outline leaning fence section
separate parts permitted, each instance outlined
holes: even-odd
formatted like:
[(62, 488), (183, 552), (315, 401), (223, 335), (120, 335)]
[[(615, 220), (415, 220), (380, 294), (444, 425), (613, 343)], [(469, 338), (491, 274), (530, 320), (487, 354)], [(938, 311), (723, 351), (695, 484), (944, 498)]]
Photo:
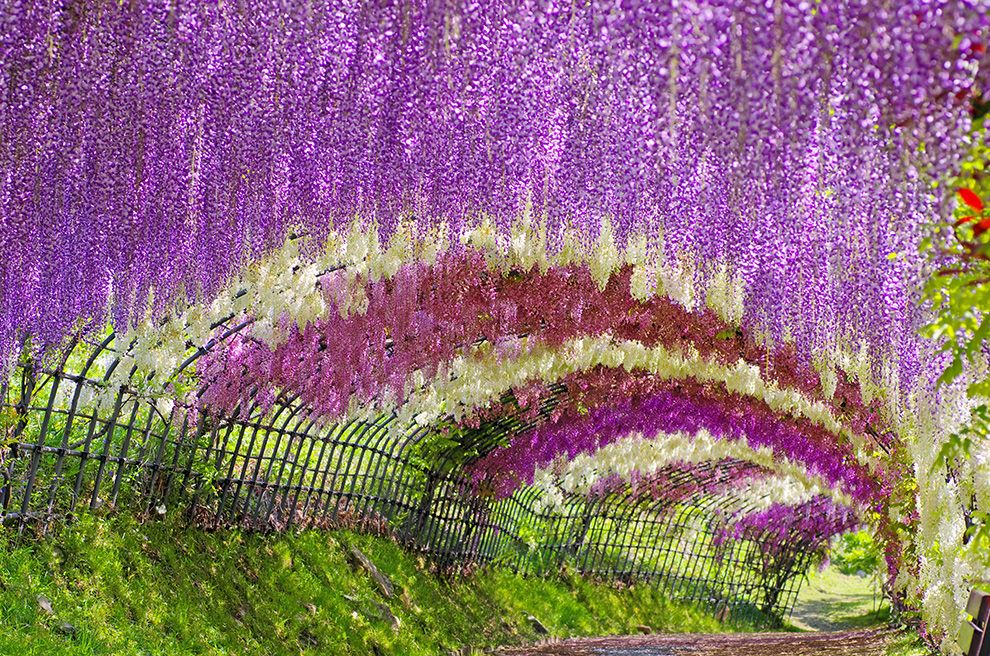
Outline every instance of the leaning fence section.
[(752, 540), (721, 541), (715, 538), (732, 497), (676, 494), (677, 471), (662, 475), (670, 493), (637, 497), (625, 485), (595, 496), (571, 496), (555, 507), (545, 507), (536, 489), (524, 486), (507, 498), (494, 498), (478, 490), (449, 457), (423, 457), (420, 447), (429, 441), (430, 427), (397, 427), (392, 417), (330, 425), (313, 416), (299, 399), (288, 395), (278, 398), (271, 409), (239, 408), (223, 417), (143, 394), (140, 389), (106, 387), (108, 341), (78, 345), (59, 363), (47, 366), (24, 362), (0, 389), (0, 419), (5, 440), (0, 455), (0, 520), (24, 530), (44, 532), (55, 522), (81, 512), (126, 509), (151, 517), (180, 512), (203, 525), (214, 527), (237, 525), (256, 530), (284, 530), (293, 527), (344, 527), (392, 534), (446, 571), (496, 563), (530, 575), (545, 576), (567, 568), (601, 579), (648, 583), (663, 588), (670, 596), (773, 621), (788, 613), (811, 555), (799, 539), (771, 548)]

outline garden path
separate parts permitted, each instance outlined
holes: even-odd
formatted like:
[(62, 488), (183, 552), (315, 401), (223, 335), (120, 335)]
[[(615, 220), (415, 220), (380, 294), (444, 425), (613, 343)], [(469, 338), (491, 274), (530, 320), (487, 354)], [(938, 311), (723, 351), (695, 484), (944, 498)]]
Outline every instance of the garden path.
[(893, 634), (888, 628), (830, 633), (768, 633), (746, 634), (674, 634), (612, 637), (568, 640), (555, 643), (499, 651), (503, 656), (825, 656), (881, 656), (886, 653), (886, 644)]
[(816, 631), (831, 632), (877, 627), (889, 620), (889, 603), (882, 601), (882, 594), (875, 590), (870, 579), (866, 577), (844, 575), (834, 567), (829, 567), (824, 570), (812, 572), (800, 592), (791, 614), (787, 619), (789, 624), (804, 631)]

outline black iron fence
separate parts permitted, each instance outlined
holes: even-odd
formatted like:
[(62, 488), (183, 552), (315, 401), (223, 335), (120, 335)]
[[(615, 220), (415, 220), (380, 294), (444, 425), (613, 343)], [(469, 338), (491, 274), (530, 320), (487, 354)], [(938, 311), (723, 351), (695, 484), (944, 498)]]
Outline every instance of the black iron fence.
[[(672, 467), (657, 474), (665, 487), (645, 496), (620, 483), (598, 495), (569, 495), (562, 504), (546, 507), (539, 491), (525, 485), (509, 498), (497, 499), (480, 492), (463, 474), (456, 455), (422, 457), (435, 428), (396, 426), (393, 418), (327, 425), (290, 394), (277, 399), (272, 409), (239, 408), (229, 416), (214, 416), (126, 386), (109, 388), (107, 372), (119, 364), (110, 350), (112, 336), (100, 343), (78, 342), (60, 362), (47, 366), (24, 361), (0, 389), (0, 420), (5, 438), (0, 455), (0, 521), (42, 534), (53, 522), (84, 511), (126, 509), (151, 517), (182, 511), (201, 524), (216, 527), (237, 525), (256, 530), (284, 530), (294, 527), (345, 527), (391, 533), (447, 572), (496, 562), (524, 573), (543, 576), (568, 568), (603, 579), (646, 582), (662, 587), (673, 598), (695, 601), (738, 615), (778, 620), (788, 612), (814, 555), (804, 535), (774, 546), (757, 540), (718, 540), (725, 517), (744, 509), (736, 495), (708, 493), (677, 494), (679, 486), (697, 486), (689, 475)], [(486, 435), (488, 449), (521, 425), (509, 417)], [(706, 464), (713, 479), (745, 465), (726, 461)]]

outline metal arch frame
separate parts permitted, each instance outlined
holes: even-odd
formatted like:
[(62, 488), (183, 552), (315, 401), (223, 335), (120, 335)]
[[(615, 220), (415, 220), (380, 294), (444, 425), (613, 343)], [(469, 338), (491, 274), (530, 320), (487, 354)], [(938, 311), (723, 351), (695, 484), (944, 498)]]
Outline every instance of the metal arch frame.
[[(654, 476), (647, 479), (646, 490), (641, 492), (630, 487), (626, 504), (638, 508), (637, 519), (642, 523), (644, 514), (656, 517), (666, 516), (667, 512), (677, 505), (688, 501), (690, 494), (671, 494), (675, 491), (680, 492), (680, 487), (686, 487), (716, 498), (721, 497), (726, 490), (729, 483), (733, 482), (735, 474), (743, 473), (754, 477), (756, 474), (769, 475), (768, 471), (756, 465), (736, 460), (722, 460), (720, 461), (705, 461), (696, 465), (696, 469), (700, 469), (702, 474), (709, 474), (710, 478), (702, 479), (700, 487), (698, 480), (689, 478), (696, 472), (688, 471), (675, 462), (660, 470), (661, 477), (668, 472), (673, 475), (664, 476), (664, 481), (670, 484), (664, 491), (668, 494), (656, 494), (656, 489), (651, 487), (651, 482), (659, 477)], [(632, 546), (631, 535), (628, 546)], [(638, 575), (634, 570), (632, 577)], [(654, 542), (654, 552), (657, 546)]]
[[(721, 500), (717, 497), (710, 497), (710, 501), (707, 505), (712, 506), (708, 509), (719, 512), (715, 514), (723, 514), (730, 511), (730, 507), (732, 512), (744, 512), (747, 510), (728, 499)], [(585, 561), (579, 568), (583, 569), (592, 573), (601, 569), (600, 565), (604, 558), (604, 555), (600, 555), (589, 563), (587, 554), (585, 554)], [(486, 426), (489, 432), (488, 439), (488, 444), (494, 444), (500, 442), (504, 435), (501, 431), (494, 431), (499, 434), (494, 436), (490, 434), (495, 426)], [(624, 515), (616, 517), (619, 521), (630, 521), (635, 514), (635, 510), (631, 508)], [(645, 568), (643, 563), (641, 562), (639, 567), (634, 570), (633, 576), (638, 576), (643, 574)], [(661, 498), (657, 503), (662, 504), (669, 503)], [(669, 560), (669, 553), (664, 562), (665, 565)], [(691, 573), (692, 577), (697, 571), (697, 567)], [(669, 573), (667, 575), (668, 582), (671, 577)], [(652, 551), (656, 553), (656, 545)], [(549, 545), (544, 544), (543, 549)], [(557, 541), (555, 536), (553, 542)]]
[[(735, 461), (720, 461), (701, 464), (716, 473), (695, 498), (688, 495), (668, 495), (654, 489), (645, 494), (621, 483), (595, 498), (580, 497), (586, 502), (586, 513), (569, 513), (570, 527), (577, 526), (586, 533), (590, 527), (580, 522), (590, 516), (601, 520), (636, 525), (612, 538), (584, 540), (578, 544), (574, 567), (586, 574), (607, 579), (646, 580), (665, 590), (670, 596), (706, 604), (716, 609), (752, 613), (752, 607), (759, 608), (766, 617), (782, 618), (792, 603), (804, 571), (810, 564), (810, 558), (794, 560), (769, 595), (757, 598), (754, 594), (766, 589), (757, 585), (755, 579), (759, 573), (751, 571), (742, 579), (720, 576), (728, 557), (723, 549), (714, 545), (714, 534), (724, 514), (749, 513), (754, 507), (742, 503), (731, 492), (732, 474), (747, 470), (755, 474), (770, 475), (769, 471), (752, 464)], [(688, 514), (701, 514), (701, 528), (708, 536), (707, 541), (693, 542), (694, 551), (687, 556), (693, 567), (682, 572), (675, 571), (671, 557), (674, 550), (670, 543), (674, 532), (685, 527), (684, 516)], [(670, 491), (687, 484), (697, 487), (689, 472), (672, 465), (657, 472)], [(562, 564), (569, 545), (554, 535), (541, 545), (541, 549), (559, 548), (559, 558), (544, 569), (529, 569), (527, 573), (546, 574)], [(633, 562), (633, 568), (618, 570), (607, 562), (606, 548), (616, 549)], [(648, 545), (636, 544), (636, 536), (646, 524), (659, 527), (663, 534)], [(744, 540), (731, 548), (749, 553), (760, 548), (759, 542)], [(800, 540), (788, 546), (790, 553), (804, 553), (806, 541)], [(701, 576), (703, 564), (715, 572), (714, 578)], [(697, 583), (707, 584), (708, 594)], [(700, 553), (698, 548), (708, 548), (708, 553)], [(743, 561), (736, 557), (736, 565)]]

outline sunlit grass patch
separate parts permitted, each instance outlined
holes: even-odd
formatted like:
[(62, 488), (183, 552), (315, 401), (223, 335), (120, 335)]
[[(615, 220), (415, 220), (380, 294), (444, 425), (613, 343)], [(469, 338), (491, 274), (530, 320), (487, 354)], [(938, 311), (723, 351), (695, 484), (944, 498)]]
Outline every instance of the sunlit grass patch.
[[(658, 631), (707, 632), (748, 629), (744, 624), (727, 627), (702, 610), (668, 601), (651, 586), (622, 587), (592, 582), (567, 572), (553, 580), (526, 578), (501, 569), (486, 569), (471, 576), (447, 579), (430, 572), (427, 561), (388, 539), (339, 531), (263, 535), (235, 530), (211, 532), (180, 526), (178, 522), (141, 524), (124, 515), (107, 518), (88, 516), (47, 540), (17, 545), (8, 541), (0, 550), (0, 654), (46, 655), (53, 654), (395, 654), (432, 656), (470, 645), (478, 647), (535, 641), (541, 637), (529, 618), (533, 616), (555, 637), (635, 633), (642, 624)], [(368, 575), (349, 562), (348, 548), (359, 547), (395, 585), (393, 598), (385, 598)], [(39, 605), (39, 594), (51, 601), (51, 615)]]

